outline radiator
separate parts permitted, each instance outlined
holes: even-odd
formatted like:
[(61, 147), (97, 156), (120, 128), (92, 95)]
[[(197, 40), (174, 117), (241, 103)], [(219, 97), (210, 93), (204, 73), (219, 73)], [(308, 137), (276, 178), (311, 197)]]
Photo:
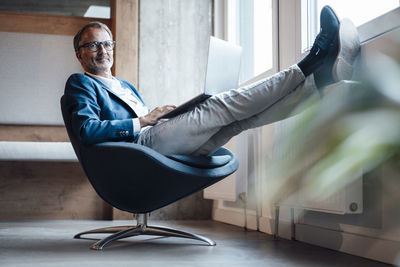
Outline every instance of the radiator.
[[(360, 168), (359, 173), (360, 173), (359, 178), (355, 180), (344, 188), (337, 191), (334, 194), (327, 198), (314, 200), (309, 197), (307, 190), (300, 185), (298, 187), (295, 194), (285, 201), (283, 205), (309, 210), (338, 214), (357, 214), (363, 212), (363, 188), (362, 171)], [(282, 151), (280, 146), (288, 135), (288, 132), (291, 127), (301, 115), (301, 114), (275, 124), (275, 137), (273, 153), (273, 157), (282, 160), (287, 160), (294, 157), (296, 147), (290, 148), (293, 150), (288, 150)], [(350, 81), (342, 81), (325, 88), (325, 93), (329, 93), (330, 90), (341, 90), (343, 94), (345, 98), (347, 90), (351, 90), (353, 86), (358, 86), (358, 83)]]

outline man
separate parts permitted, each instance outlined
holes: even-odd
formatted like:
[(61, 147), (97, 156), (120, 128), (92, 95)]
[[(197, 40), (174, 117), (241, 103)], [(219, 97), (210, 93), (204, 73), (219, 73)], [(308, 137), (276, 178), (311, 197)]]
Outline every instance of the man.
[[(192, 110), (167, 121), (159, 120), (163, 115), (175, 108), (172, 104), (156, 108), (150, 112), (132, 84), (112, 76), (113, 54), (114, 43), (111, 31), (103, 24), (96, 22), (84, 26), (74, 38), (74, 46), (77, 57), (85, 71), (85, 74), (74, 74), (67, 80), (65, 91), (67, 111), (71, 113), (73, 133), (78, 140), (86, 145), (107, 141), (129, 141), (150, 147), (164, 154), (183, 154), (206, 155), (216, 150), (235, 135), (247, 129), (261, 126), (284, 118), (304, 96), (317, 89), (315, 84), (320, 87), (333, 82), (332, 70), (339, 56), (343, 60), (354, 55), (345, 55), (338, 53), (340, 43), (352, 43), (339, 41), (339, 20), (331, 8), (326, 6), (321, 11), (321, 29), (309, 54), (297, 64), (268, 78), (244, 88), (234, 89), (211, 97)], [(353, 46), (343, 50), (357, 52)]]

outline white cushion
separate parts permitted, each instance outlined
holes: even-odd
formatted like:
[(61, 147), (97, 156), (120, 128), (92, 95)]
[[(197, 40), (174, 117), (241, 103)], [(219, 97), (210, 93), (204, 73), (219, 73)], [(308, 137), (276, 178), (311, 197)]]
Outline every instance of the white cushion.
[(5, 161), (44, 161), (67, 162), (76, 162), (78, 161), (72, 146), (70, 142), (21, 142), (23, 141), (16, 142), (4, 141), (0, 141), (0, 160)]

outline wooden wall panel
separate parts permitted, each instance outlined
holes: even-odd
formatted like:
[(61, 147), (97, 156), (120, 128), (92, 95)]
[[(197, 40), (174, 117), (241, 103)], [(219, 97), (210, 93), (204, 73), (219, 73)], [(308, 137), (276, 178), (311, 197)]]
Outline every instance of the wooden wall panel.
[[(111, 10), (112, 30), (116, 44), (114, 55), (114, 65), (112, 71), (114, 76), (124, 79), (135, 85), (138, 89), (138, 64), (139, 42), (139, 0), (111, 0), (110, 7), (111, 5)], [(132, 215), (126, 212), (113, 208), (113, 219), (131, 219)]]
[(0, 31), (7, 32), (37, 33), (47, 34), (68, 35), (73, 36), (86, 24), (92, 21), (99, 21), (111, 27), (111, 20), (109, 19), (88, 18), (71, 16), (26, 13), (6, 12), (0, 12)]
[(0, 141), (26, 141), (49, 142), (69, 142), (69, 139), (66, 130), (64, 126), (45, 126), (11, 125), (0, 125)]
[(31, 162), (0, 162), (0, 221), (21, 220), (69, 219), (111, 219), (111, 207), (104, 203), (95, 192), (78, 163)]
[(139, 0), (111, 0), (111, 9), (112, 31), (114, 35), (114, 39), (116, 42), (116, 47), (114, 53), (114, 60), (113, 75), (124, 79), (135, 85), (138, 89), (138, 62), (139, 40)]

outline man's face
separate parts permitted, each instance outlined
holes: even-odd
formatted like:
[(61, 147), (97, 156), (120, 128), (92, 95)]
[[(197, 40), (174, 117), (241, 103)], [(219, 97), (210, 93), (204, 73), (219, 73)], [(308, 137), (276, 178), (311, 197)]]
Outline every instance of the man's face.
[[(82, 65), (85, 71), (94, 74), (103, 76), (106, 75), (106, 76), (111, 75), (111, 68), (113, 64), (113, 51), (107, 51), (101, 44), (96, 52), (90, 51), (88, 47), (82, 47), (75, 53), (78, 59)], [(100, 28), (93, 28), (91, 27), (86, 29), (82, 35), (79, 45), (97, 41), (98, 42), (102, 42), (106, 41), (111, 40), (110, 35), (104, 29)]]

